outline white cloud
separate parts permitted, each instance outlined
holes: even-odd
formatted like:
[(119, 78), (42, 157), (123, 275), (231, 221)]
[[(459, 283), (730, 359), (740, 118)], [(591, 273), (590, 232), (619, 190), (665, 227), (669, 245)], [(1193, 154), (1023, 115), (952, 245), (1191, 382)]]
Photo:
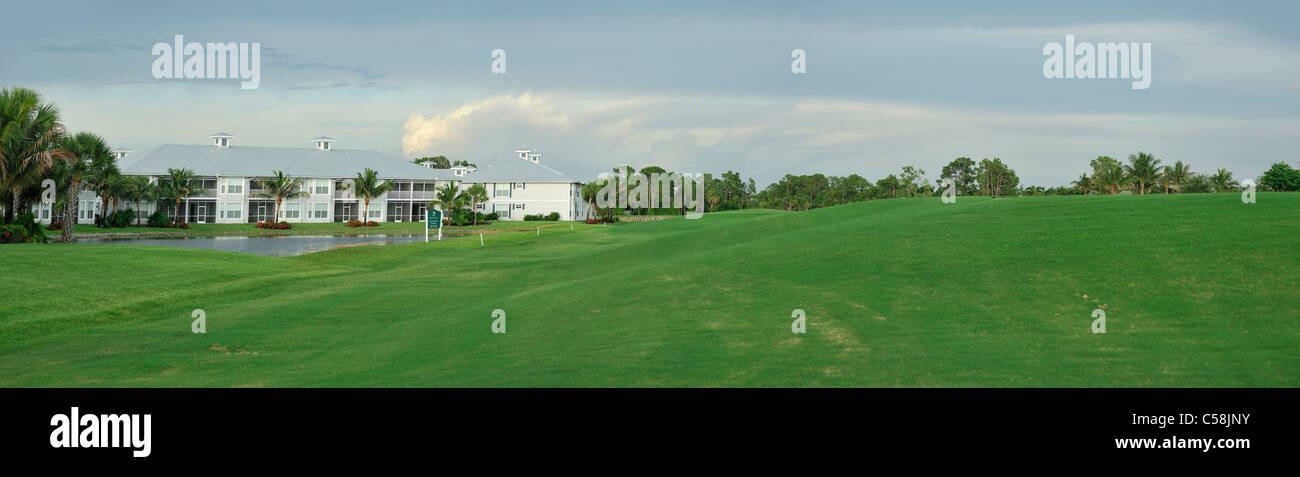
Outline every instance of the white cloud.
[[(956, 157), (999, 157), (1012, 164), (1029, 183), (1062, 185), (1086, 168), (1088, 160), (1099, 155), (1123, 157), (1138, 150), (1150, 151), (1169, 162), (1183, 160), (1205, 168), (1228, 167), (1240, 170), (1239, 175), (1253, 175), (1271, 159), (1251, 153), (1281, 146), (1283, 129), (1300, 124), (1296, 119), (1217, 119), (1161, 114), (1057, 114), (963, 109), (891, 102), (721, 98), (697, 96), (605, 96), (594, 94), (550, 93), (498, 96), (469, 102), (443, 114), (409, 116), (402, 141), (406, 151), (481, 159), (504, 158), (515, 146), (528, 145), (545, 152), (548, 164), (582, 179), (620, 164), (657, 165), (673, 170), (704, 172), (739, 171), (764, 183), (787, 173), (861, 174), (874, 180), (912, 163), (936, 175), (941, 166)], [(742, 103), (749, 114), (723, 115), (711, 114)], [(496, 146), (485, 151), (484, 143)]]

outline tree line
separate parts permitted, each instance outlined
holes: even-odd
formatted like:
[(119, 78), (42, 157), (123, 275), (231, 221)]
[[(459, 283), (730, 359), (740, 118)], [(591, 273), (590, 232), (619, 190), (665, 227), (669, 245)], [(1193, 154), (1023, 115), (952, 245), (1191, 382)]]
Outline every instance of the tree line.
[[(1198, 173), (1181, 160), (1169, 165), (1147, 152), (1136, 152), (1123, 162), (1107, 156), (1101, 156), (1089, 162), (1091, 173), (1083, 173), (1068, 186), (1046, 187), (1022, 184), (1015, 170), (998, 157), (977, 160), (967, 157), (956, 158), (942, 168), (935, 184), (928, 179), (925, 170), (909, 165), (874, 182), (858, 174), (836, 176), (817, 173), (804, 175), (788, 174), (760, 191), (755, 191), (754, 179), (743, 179), (739, 173), (730, 170), (717, 177), (706, 173), (706, 212), (758, 208), (789, 210), (805, 210), (871, 200), (936, 196), (951, 184), (959, 196), (1018, 196), (1174, 193), (1209, 193), (1238, 191), (1242, 186), (1230, 171), (1220, 168), (1210, 173)], [(1300, 171), (1284, 162), (1278, 162), (1254, 180), (1260, 191), (1300, 191)], [(665, 172), (662, 168), (651, 166), (642, 169), (642, 173)], [(590, 185), (592, 197), (602, 183)], [(632, 213), (660, 213), (648, 210), (628, 210)]]

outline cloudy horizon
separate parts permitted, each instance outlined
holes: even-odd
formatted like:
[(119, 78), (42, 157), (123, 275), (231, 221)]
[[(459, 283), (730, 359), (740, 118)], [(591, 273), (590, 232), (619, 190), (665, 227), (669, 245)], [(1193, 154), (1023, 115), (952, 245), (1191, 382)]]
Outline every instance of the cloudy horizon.
[[(523, 145), (545, 153), (545, 164), (585, 181), (619, 163), (714, 174), (733, 169), (765, 186), (787, 173), (859, 174), (873, 181), (915, 164), (933, 181), (942, 166), (957, 157), (1000, 158), (1016, 170), (1025, 185), (1065, 186), (1101, 154), (1122, 159), (1140, 149), (1170, 163), (1183, 160), (1200, 173), (1226, 167), (1241, 178), (1254, 177), (1278, 161), (1294, 163), (1300, 128), (1300, 61), (1293, 24), (1300, 5), (1265, 1), (1246, 10), (1210, 2), (1091, 2), (1078, 6), (1049, 6), (1021, 1), (978, 7), (961, 2), (916, 2), (901, 6), (752, 4), (745, 7), (686, 4), (649, 7), (572, 3), (563, 6), (499, 3), (468, 7), (378, 2), (361, 6), (343, 2), (225, 3), (219, 11), (206, 12), (171, 3), (73, 3), (14, 6), (14, 18), (58, 17), (58, 29), (46, 21), (21, 21), (0, 48), (0, 85), (35, 88), (60, 107), (69, 131), (95, 131), (114, 145), (141, 151), (166, 143), (200, 144), (216, 130), (233, 133), (236, 145), (307, 147), (316, 135), (334, 136), (340, 149), (370, 149), (406, 159), (439, 154), (480, 163), (504, 158)], [(154, 79), (152, 45), (179, 34), (194, 42), (260, 42), (261, 87), (243, 91), (236, 80)], [(1125, 79), (1044, 79), (1042, 46), (1064, 41), (1067, 34), (1089, 42), (1151, 42), (1154, 72), (1149, 90), (1133, 90)], [(792, 74), (790, 52), (807, 51), (807, 74)], [(491, 74), (492, 50), (507, 52), (507, 74)]]

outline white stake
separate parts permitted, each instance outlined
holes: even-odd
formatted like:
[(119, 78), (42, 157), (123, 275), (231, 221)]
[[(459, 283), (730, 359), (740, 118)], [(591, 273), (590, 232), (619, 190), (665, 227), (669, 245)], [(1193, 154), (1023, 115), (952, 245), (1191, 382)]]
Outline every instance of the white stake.
[(484, 234), (480, 233), (480, 237), (481, 247), (485, 246), (484, 245), (483, 239), (483, 235)]

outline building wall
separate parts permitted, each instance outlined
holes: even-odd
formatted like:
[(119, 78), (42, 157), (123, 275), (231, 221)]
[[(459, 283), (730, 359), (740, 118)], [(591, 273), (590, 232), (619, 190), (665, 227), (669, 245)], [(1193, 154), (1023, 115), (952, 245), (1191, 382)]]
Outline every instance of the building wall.
[[(508, 210), (509, 217), (502, 216), (500, 220), (518, 221), (523, 219), (524, 215), (547, 214), (558, 212), (562, 221), (575, 220), (580, 212), (575, 206), (575, 194), (576, 184), (544, 182), (538, 183), (527, 183), (523, 182), (507, 183), (488, 182), (483, 184), (488, 192), (489, 200), (481, 205), (480, 212), (486, 214)], [(472, 179), (472, 174), (466, 178)]]
[[(585, 207), (580, 198), (580, 186), (575, 183), (489, 183), (483, 183), (488, 192), (489, 200), (479, 206), (478, 212), (486, 214), (496, 211), (509, 212), (499, 220), (522, 221), (524, 215), (560, 213), (560, 220), (582, 220)], [(262, 201), (273, 202), (267, 209), (266, 220), (275, 220), (273, 200), (255, 197), (248, 177), (196, 176), (197, 180), (215, 180), (215, 187), (199, 195), (182, 201), (183, 207), (177, 218), (192, 223), (201, 223), (194, 213), (196, 203), (203, 203), (214, 223), (250, 223), (250, 217), (257, 218), (257, 204)], [(310, 197), (288, 200), (282, 204), (280, 219), (292, 223), (323, 223), (336, 221), (336, 205), (343, 202), (353, 203), (352, 215), (361, 220), (362, 201), (356, 198), (351, 190), (340, 191), (336, 182), (347, 179), (331, 178), (303, 178), (304, 186)], [(390, 182), (406, 184), (405, 190), (395, 190), (370, 200), (368, 221), (411, 221), (413, 209), (417, 211), (436, 196), (436, 189), (449, 181), (415, 180), (394, 180)], [(95, 214), (99, 214), (99, 201), (93, 191), (82, 191), (79, 223), (93, 223)], [(41, 223), (48, 223), (59, 213), (37, 203), (32, 209)], [(161, 205), (157, 202), (149, 203), (142, 202), (140, 218), (143, 223)], [(388, 215), (390, 201), (403, 204), (404, 214), (400, 217)], [(463, 190), (475, 184), (471, 173), (457, 182)], [(134, 202), (119, 201), (117, 210), (135, 209)], [(169, 218), (174, 210), (168, 205)], [(153, 177), (155, 184), (159, 177)]]

